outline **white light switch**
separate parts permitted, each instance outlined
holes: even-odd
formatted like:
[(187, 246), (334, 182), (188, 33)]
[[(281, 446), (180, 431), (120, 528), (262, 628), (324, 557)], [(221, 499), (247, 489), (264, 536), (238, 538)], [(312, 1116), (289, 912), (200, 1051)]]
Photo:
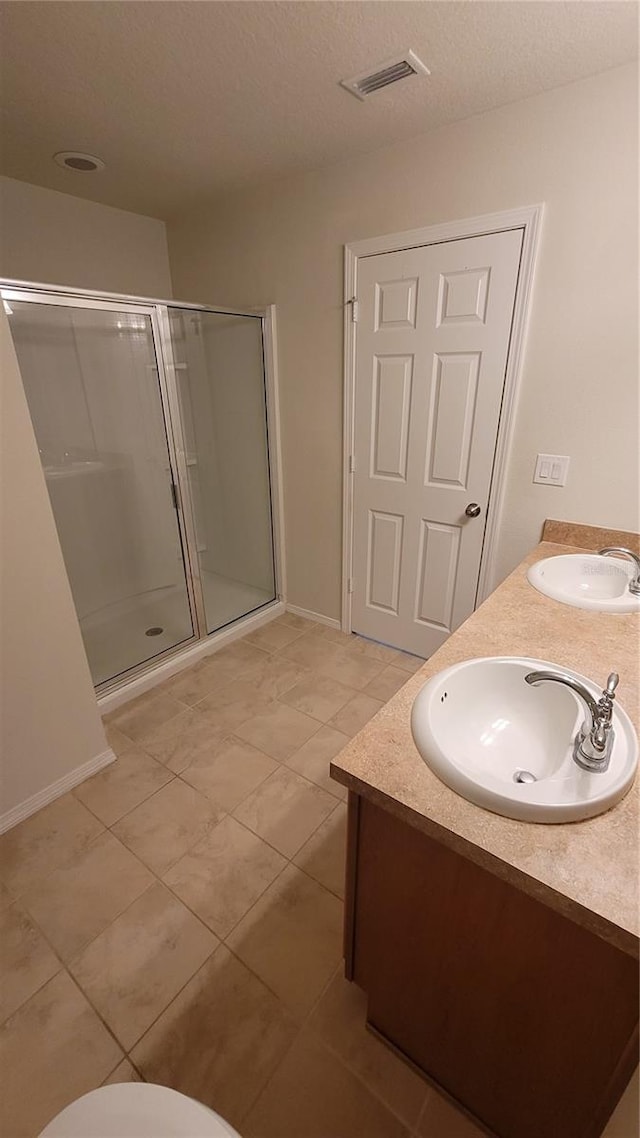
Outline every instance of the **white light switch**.
[(533, 482), (553, 486), (565, 486), (570, 460), (569, 456), (564, 456), (544, 454), (538, 454), (534, 473)]

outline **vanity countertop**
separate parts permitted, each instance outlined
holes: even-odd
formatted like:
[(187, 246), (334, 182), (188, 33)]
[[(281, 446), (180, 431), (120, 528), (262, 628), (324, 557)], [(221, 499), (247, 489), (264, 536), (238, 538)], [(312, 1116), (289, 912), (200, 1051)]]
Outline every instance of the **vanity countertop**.
[[(410, 712), (417, 693), (430, 676), (466, 658), (503, 655), (536, 657), (574, 670), (604, 686), (608, 674), (615, 670), (621, 675), (616, 697), (639, 731), (640, 661), (640, 615), (591, 612), (555, 602), (538, 593), (525, 579), (528, 566), (544, 557), (603, 547), (590, 540), (590, 533), (606, 533), (566, 525), (563, 539), (574, 538), (572, 545), (543, 541), (351, 741), (330, 765), (334, 779), (536, 898), (630, 954), (638, 956), (640, 924), (638, 906), (638, 854), (640, 777), (625, 798), (611, 810), (588, 821), (560, 824), (524, 823), (493, 814), (468, 802), (444, 785), (422, 760), (414, 744), (410, 727)], [(546, 524), (544, 536), (554, 535), (553, 523)]]

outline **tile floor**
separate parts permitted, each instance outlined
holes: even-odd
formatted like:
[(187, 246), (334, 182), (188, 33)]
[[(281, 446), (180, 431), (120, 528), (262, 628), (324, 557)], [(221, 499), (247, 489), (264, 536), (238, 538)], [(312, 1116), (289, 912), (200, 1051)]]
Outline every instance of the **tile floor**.
[(118, 761), (0, 838), (4, 979), (0, 994), (0, 1062), (5, 1084), (0, 1117), (2, 1138), (31, 1138), (68, 1102), (100, 1084), (142, 1079), (169, 1085), (214, 1107), (248, 1138), (481, 1138), (479, 1132), (365, 1029), (365, 998), (342, 978), (341, 947), (346, 795), (328, 776), (329, 761), (420, 665), (419, 659), (286, 615), (108, 715), (107, 730)]

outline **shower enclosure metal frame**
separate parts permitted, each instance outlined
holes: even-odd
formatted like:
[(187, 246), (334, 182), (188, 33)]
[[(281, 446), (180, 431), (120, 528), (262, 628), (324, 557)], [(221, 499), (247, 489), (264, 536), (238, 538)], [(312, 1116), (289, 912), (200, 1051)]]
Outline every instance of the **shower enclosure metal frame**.
[[(4, 302), (30, 301), (39, 304), (124, 312), (149, 318), (155, 355), (157, 362), (160, 397), (167, 439), (171, 481), (173, 485), (177, 520), (185, 568), (186, 585), (193, 630), (192, 636), (127, 670), (124, 674), (96, 686), (98, 698), (116, 693), (135, 680), (151, 674), (159, 665), (178, 658), (199, 644), (215, 644), (217, 639), (227, 639), (229, 628), (240, 627), (259, 613), (281, 608), (287, 597), (284, 560), (284, 528), (277, 373), (275, 305), (260, 309), (236, 309), (106, 292), (0, 278), (0, 294)], [(261, 322), (269, 490), (275, 598), (210, 634), (207, 630), (204, 599), (197, 551), (193, 505), (189, 484), (183, 420), (181, 411), (168, 312), (172, 308), (195, 312), (255, 318)]]

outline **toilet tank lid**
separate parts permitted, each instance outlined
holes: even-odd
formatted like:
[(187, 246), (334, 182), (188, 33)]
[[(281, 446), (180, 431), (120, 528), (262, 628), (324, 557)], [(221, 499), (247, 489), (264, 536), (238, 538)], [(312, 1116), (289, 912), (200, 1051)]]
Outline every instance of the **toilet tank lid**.
[(137, 1138), (240, 1138), (236, 1131), (217, 1114), (202, 1104), (170, 1088), (153, 1084), (130, 1082), (111, 1085), (94, 1090), (71, 1103), (49, 1123), (41, 1133), (40, 1138), (130, 1138), (134, 1133)]

